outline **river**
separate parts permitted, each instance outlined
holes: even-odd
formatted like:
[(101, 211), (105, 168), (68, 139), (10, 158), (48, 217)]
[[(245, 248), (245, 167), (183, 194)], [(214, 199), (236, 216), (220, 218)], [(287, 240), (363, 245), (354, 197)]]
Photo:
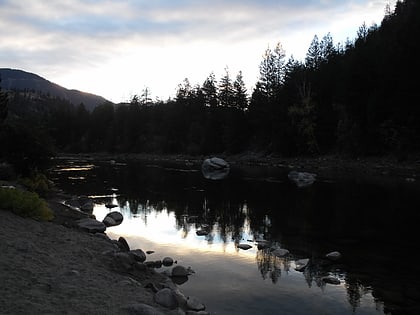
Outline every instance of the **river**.
[[(58, 187), (73, 195), (88, 195), (95, 200), (94, 214), (100, 221), (109, 211), (120, 211), (125, 218), (121, 225), (107, 229), (107, 234), (114, 238), (124, 236), (132, 249), (138, 248), (154, 252), (147, 256), (147, 260), (159, 260), (167, 256), (172, 257), (179, 264), (191, 267), (195, 272), (179, 285), (182, 293), (201, 299), (212, 314), (420, 314), (420, 268), (417, 260), (420, 189), (418, 181), (386, 176), (371, 178), (361, 177), (356, 174), (342, 178), (327, 178), (319, 174), (315, 182), (307, 187), (298, 187), (287, 178), (291, 168), (249, 167), (231, 167), (229, 175), (221, 180), (211, 180), (204, 178), (199, 164), (191, 162), (150, 161), (122, 162), (111, 160), (57, 159), (51, 174)], [(328, 260), (324, 255), (334, 251), (342, 253), (339, 260)], [(299, 259), (310, 259), (307, 267), (300, 271), (296, 270)], [(279, 248), (288, 250), (289, 255), (277, 255)], [(238, 248), (239, 244), (252, 246), (246, 250)], [(162, 272), (170, 267), (156, 269)]]

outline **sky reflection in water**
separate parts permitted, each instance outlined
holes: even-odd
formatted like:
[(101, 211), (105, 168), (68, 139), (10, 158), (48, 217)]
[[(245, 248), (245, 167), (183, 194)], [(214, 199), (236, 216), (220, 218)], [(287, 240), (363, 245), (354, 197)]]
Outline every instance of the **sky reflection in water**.
[[(419, 185), (391, 179), (386, 182), (371, 182), (356, 178), (345, 181), (318, 180), (310, 188), (298, 189), (287, 180), (287, 171), (254, 168), (245, 170), (232, 169), (227, 179), (219, 182), (205, 180), (195, 166), (181, 165), (182, 171), (177, 171), (177, 166), (139, 163), (126, 165), (118, 163), (83, 161), (67, 163), (62, 160), (54, 173), (54, 179), (66, 192), (77, 195), (91, 195), (95, 201), (94, 213), (100, 221), (109, 211), (121, 211), (125, 217), (122, 225), (107, 229), (107, 234), (114, 238), (124, 236), (132, 248), (155, 251), (147, 260), (158, 260), (168, 256), (196, 271), (181, 288), (186, 295), (194, 295), (206, 303), (209, 311), (221, 314), (419, 314), (419, 282), (415, 276), (419, 271), (417, 264), (408, 268), (402, 257), (415, 250), (417, 237), (415, 233), (419, 215), (411, 210), (420, 203)], [(265, 237), (274, 245), (289, 249), (291, 254), (287, 259), (274, 256), (269, 249), (258, 250), (254, 240)], [(344, 260), (336, 263), (325, 263), (324, 254), (333, 250), (342, 251)], [(311, 263), (304, 272), (295, 271), (295, 259), (310, 258)], [(321, 279), (329, 274), (340, 279), (340, 285), (325, 284)], [(210, 235), (200, 237), (195, 233), (205, 224), (210, 226)], [(245, 251), (235, 247), (240, 243), (251, 244), (252, 248)], [(114, 209), (105, 208), (105, 204), (116, 204)]]
[[(94, 211), (97, 219), (102, 220), (109, 211), (120, 211), (125, 219), (120, 226), (108, 228), (107, 234), (115, 239), (123, 235), (128, 241), (131, 248), (141, 248), (145, 251), (152, 250), (156, 252), (148, 256), (148, 260), (159, 260), (168, 255), (185, 266), (191, 266), (196, 272), (181, 288), (185, 294), (200, 297), (206, 304), (209, 310), (216, 310), (216, 314), (289, 314), (383, 314), (383, 307), (380, 302), (375, 301), (370, 291), (366, 289), (360, 298), (356, 309), (348, 301), (345, 279), (342, 274), (335, 274), (342, 281), (340, 285), (328, 285), (310, 277), (306, 278), (304, 273), (295, 270), (295, 260), (291, 258), (282, 258), (272, 255), (270, 249), (259, 250), (254, 240), (261, 237), (261, 235), (254, 236), (246, 219), (242, 229), (242, 239), (238, 242), (253, 245), (249, 250), (238, 249), (233, 239), (228, 241), (220, 235), (217, 224), (211, 228), (208, 236), (196, 236), (197, 229), (193, 223), (188, 223), (188, 232), (177, 226), (175, 213), (167, 209), (157, 210), (152, 206), (142, 205), (142, 211), (135, 213), (131, 211), (128, 203), (110, 210), (103, 204), (96, 204)], [(115, 196), (110, 203), (119, 204)], [(160, 271), (171, 268), (162, 267)]]

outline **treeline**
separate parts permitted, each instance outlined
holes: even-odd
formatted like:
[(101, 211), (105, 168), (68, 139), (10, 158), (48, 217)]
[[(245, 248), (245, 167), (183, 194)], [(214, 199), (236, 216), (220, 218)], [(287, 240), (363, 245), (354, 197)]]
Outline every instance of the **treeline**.
[[(260, 77), (252, 92), (246, 90), (241, 72), (233, 76), (226, 67), (224, 75), (217, 80), (212, 72), (201, 84), (191, 85), (187, 78), (178, 87), (175, 99), (164, 101), (152, 101), (148, 89), (143, 95), (133, 97), (130, 103), (116, 105), (109, 103), (97, 107), (90, 113), (83, 105), (73, 106), (57, 99), (45, 110), (38, 109), (42, 117), (36, 124), (59, 150), (71, 152), (129, 152), (203, 154), (232, 154), (249, 151), (288, 156), (337, 153), (354, 156), (371, 155), (394, 155), (400, 158), (420, 152), (420, 105), (418, 101), (415, 76), (419, 72), (420, 4), (414, 0), (398, 1), (394, 11), (388, 7), (380, 27), (375, 25), (368, 27), (364, 24), (359, 28), (356, 39), (335, 45), (330, 33), (320, 38), (315, 36), (303, 61), (287, 59), (281, 44), (266, 50), (259, 65)], [(36, 99), (32, 93), (15, 92), (9, 99), (9, 109), (13, 104), (46, 100), (46, 96)]]

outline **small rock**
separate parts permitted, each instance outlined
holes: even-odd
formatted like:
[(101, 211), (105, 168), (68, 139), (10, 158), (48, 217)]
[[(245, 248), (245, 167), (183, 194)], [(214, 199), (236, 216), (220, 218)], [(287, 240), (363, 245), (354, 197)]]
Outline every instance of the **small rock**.
[(117, 270), (124, 271), (130, 271), (133, 267), (134, 263), (136, 262), (132, 256), (125, 252), (118, 252), (120, 253), (116, 253), (114, 257), (114, 266), (115, 266)]
[(150, 250), (146, 251), (146, 255), (147, 253), (149, 255), (154, 253), (156, 251)]
[(139, 249), (135, 249), (128, 252), (134, 259), (135, 260), (141, 262), (141, 263), (145, 261), (146, 259), (146, 254), (142, 251), (144, 250)]
[(130, 251), (130, 248), (127, 242), (124, 237), (119, 237), (118, 242), (119, 247), (120, 245), (121, 250), (128, 252)]
[(205, 310), (205, 305), (198, 300), (197, 298), (193, 297), (188, 297), (187, 300), (187, 308), (194, 311), (200, 311)]
[(196, 235), (201, 236), (205, 236), (209, 234), (210, 233), (206, 230), (197, 230), (196, 233)]
[(106, 217), (101, 221), (108, 227), (110, 227), (118, 225), (116, 221), (112, 218), (110, 217)]
[(341, 253), (337, 251), (333, 251), (333, 252), (328, 253), (324, 256), (327, 258), (331, 260), (337, 260), (341, 258), (342, 257)]
[(147, 270), (147, 265), (141, 262), (135, 262), (133, 265), (135, 269), (135, 270), (143, 272)]
[[(119, 225), (122, 223), (123, 219), (123, 217), (121, 213), (117, 211), (113, 211), (113, 212), (108, 213), (105, 217), (102, 222), (109, 227), (110, 226), (114, 226)], [(107, 223), (109, 224), (111, 225), (107, 225)]]
[(181, 265), (178, 265), (172, 268), (172, 276), (176, 277), (180, 277), (187, 276), (190, 274), (190, 270)]
[(167, 288), (163, 288), (165, 289), (160, 290), (155, 294), (154, 298), (156, 302), (157, 303), (165, 307), (170, 309), (174, 309), (178, 307), (178, 303), (177, 299), (171, 289)]
[(332, 276), (324, 276), (326, 277), (322, 277), (321, 280), (326, 283), (335, 285), (339, 285), (341, 283), (340, 280)]
[(252, 246), (248, 244), (238, 244), (237, 248), (238, 247), (240, 249), (247, 250), (251, 248), (252, 248)]
[(183, 284), (189, 280), (188, 276), (172, 276), (171, 278), (173, 283), (178, 284), (176, 285), (181, 285)]
[(90, 233), (101, 233), (105, 232), (106, 228), (105, 224), (101, 222), (91, 218), (84, 218), (76, 221), (76, 226), (81, 229)]
[(164, 266), (172, 266), (174, 262), (172, 258), (168, 257), (164, 257), (166, 258), (163, 258), (162, 263)]

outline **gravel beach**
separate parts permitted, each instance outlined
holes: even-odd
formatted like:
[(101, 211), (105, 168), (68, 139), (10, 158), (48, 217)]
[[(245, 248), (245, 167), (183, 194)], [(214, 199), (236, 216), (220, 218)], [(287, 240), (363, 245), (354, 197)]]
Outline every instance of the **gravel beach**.
[[(154, 299), (155, 293), (150, 287), (151, 283), (156, 288), (171, 280), (149, 268), (141, 273), (141, 276), (126, 274), (116, 271), (111, 255), (107, 254), (115, 250), (115, 243), (102, 233), (92, 234), (58, 224), (65, 219), (62, 215), (58, 215), (55, 222), (40, 222), (32, 219), (19, 217), (8, 211), (0, 210), (0, 314), (147, 314), (186, 314), (178, 310), (170, 310), (157, 304)], [(55, 204), (54, 208), (58, 209), (59, 205)]]

